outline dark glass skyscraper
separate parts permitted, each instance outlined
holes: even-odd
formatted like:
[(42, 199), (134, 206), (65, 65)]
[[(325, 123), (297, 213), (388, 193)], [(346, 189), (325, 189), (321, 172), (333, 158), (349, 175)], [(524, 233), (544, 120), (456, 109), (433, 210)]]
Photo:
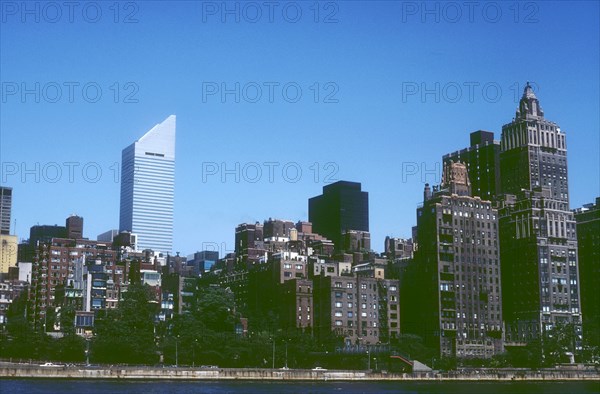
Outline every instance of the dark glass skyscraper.
[(500, 204), (500, 248), (502, 269), (503, 301), (507, 340), (515, 342), (526, 342), (538, 337), (545, 331), (560, 323), (574, 323), (576, 337), (575, 350), (581, 346), (581, 317), (576, 226), (574, 215), (569, 209), (566, 144), (565, 135), (557, 124), (546, 119), (539, 102), (531, 87), (527, 83), (514, 119), (502, 127), (500, 162), (501, 188), (505, 195)]
[(309, 220), (313, 225), (313, 232), (322, 235), (334, 242), (336, 249), (342, 248), (342, 233), (347, 230), (369, 231), (369, 213), (368, 192), (362, 191), (360, 183), (344, 181), (340, 181), (323, 187), (323, 194), (309, 199)]

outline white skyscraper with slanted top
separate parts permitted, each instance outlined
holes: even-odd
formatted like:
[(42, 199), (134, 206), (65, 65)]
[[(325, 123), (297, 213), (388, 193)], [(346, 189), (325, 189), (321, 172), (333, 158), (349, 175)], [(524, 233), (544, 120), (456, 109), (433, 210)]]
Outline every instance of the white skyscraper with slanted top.
[(172, 115), (155, 126), (139, 139), (122, 151), (122, 165), (119, 231), (129, 231), (138, 235), (137, 250), (151, 249), (158, 252), (168, 253), (172, 252), (173, 233), (174, 186), (175, 159), (176, 116)]

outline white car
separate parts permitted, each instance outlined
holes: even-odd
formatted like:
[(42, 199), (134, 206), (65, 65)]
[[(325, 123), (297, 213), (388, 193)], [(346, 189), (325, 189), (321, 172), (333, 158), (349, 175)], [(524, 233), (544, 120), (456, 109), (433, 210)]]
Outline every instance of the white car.
[(46, 363), (39, 365), (42, 367), (60, 367), (63, 365), (54, 364), (51, 362), (46, 362)]
[(327, 371), (327, 369), (320, 367), (317, 367), (313, 368), (313, 371)]

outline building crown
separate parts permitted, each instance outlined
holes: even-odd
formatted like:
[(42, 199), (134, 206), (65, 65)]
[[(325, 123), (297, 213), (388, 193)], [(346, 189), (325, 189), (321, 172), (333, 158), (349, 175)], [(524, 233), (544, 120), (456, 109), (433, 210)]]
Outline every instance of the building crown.
[(442, 178), (442, 188), (448, 189), (452, 194), (463, 195), (471, 195), (471, 186), (466, 165), (460, 162), (455, 162), (451, 161), (445, 164), (444, 166)]
[(539, 119), (544, 117), (544, 113), (538, 99), (535, 94), (531, 85), (527, 82), (521, 99), (519, 105), (519, 107), (516, 112), (516, 119)]

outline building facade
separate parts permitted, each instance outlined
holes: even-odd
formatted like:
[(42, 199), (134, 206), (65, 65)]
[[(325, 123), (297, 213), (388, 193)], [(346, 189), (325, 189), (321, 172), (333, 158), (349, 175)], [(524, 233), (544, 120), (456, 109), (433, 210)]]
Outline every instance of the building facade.
[(539, 102), (531, 87), (527, 83), (514, 119), (502, 127), (500, 163), (502, 198), (499, 211), (503, 293), (503, 306), (506, 325), (506, 336), (509, 341), (523, 343), (539, 337), (544, 331), (552, 329), (554, 325), (573, 323), (577, 340), (573, 350), (581, 349), (581, 313), (576, 225), (574, 215), (569, 208), (566, 135), (557, 124), (546, 119)]
[[(117, 260), (117, 252), (111, 249), (110, 244), (106, 244), (95, 241), (60, 238), (53, 238), (50, 242), (40, 243), (37, 247), (36, 254), (32, 266), (32, 280), (30, 294), (29, 315), (37, 328), (45, 326), (48, 310), (61, 306), (65, 296), (72, 293), (74, 298), (83, 296), (85, 288), (83, 281), (84, 270), (83, 263), (100, 266), (89, 271), (97, 270), (106, 273), (110, 271), (110, 278), (118, 285), (125, 283), (124, 268), (116, 264)], [(81, 291), (68, 291), (68, 289), (80, 289)], [(105, 308), (104, 300), (99, 308)], [(105, 293), (107, 286), (102, 286)]]
[(451, 162), (461, 162), (465, 164), (467, 168), (472, 191), (472, 195), (481, 197), (482, 199), (492, 201), (500, 194), (500, 167), (499, 163), (500, 141), (495, 141), (493, 132), (479, 130), (470, 134), (470, 146), (464, 149), (443, 156), (443, 162), (445, 166)]
[(137, 248), (141, 250), (149, 249), (166, 254), (171, 252), (173, 240), (173, 218), (174, 196), (176, 117), (172, 115), (161, 123), (155, 126), (138, 140), (123, 150), (122, 155), (121, 193), (120, 204), (120, 231), (127, 231), (138, 235)]
[(313, 281), (308, 279), (295, 278), (287, 281), (282, 285), (281, 292), (281, 305), (280, 320), (283, 328), (289, 328), (305, 330), (311, 330), (314, 324), (313, 291)]
[(498, 215), (491, 202), (477, 197), (472, 197), (467, 168), (463, 163), (450, 163), (445, 166), (441, 188), (434, 188), (433, 194), (425, 193), (425, 202), (417, 211), (417, 236), (419, 244), (415, 263), (409, 265), (411, 283), (406, 284), (411, 290), (403, 293), (410, 297), (412, 306), (405, 312), (409, 315), (402, 322), (405, 330), (423, 336), (426, 343), (437, 350), (443, 356), (466, 358), (489, 358), (503, 351), (503, 330), (501, 278), (499, 258)]
[(10, 233), (11, 220), (12, 204), (12, 187), (0, 186), (0, 235), (9, 235)]
[(83, 225), (84, 221), (82, 217), (75, 215), (70, 215), (66, 220), (67, 238), (76, 239), (83, 239)]
[(0, 276), (3, 276), (8, 273), (11, 267), (17, 267), (18, 247), (18, 243), (17, 236), (13, 235), (8, 235), (0, 234)]
[(394, 260), (397, 259), (408, 259), (413, 257), (414, 247), (412, 239), (397, 238), (386, 236), (384, 243), (384, 252), (387, 258)]
[(396, 338), (400, 335), (399, 286), (399, 281), (366, 277), (358, 275), (338, 276), (323, 276), (314, 277), (315, 289), (314, 303), (316, 323), (315, 327), (320, 338), (324, 339), (332, 335), (342, 339), (346, 348), (389, 343), (390, 338)]
[(237, 226), (235, 230), (235, 249), (236, 259), (240, 262), (245, 264), (249, 267), (266, 257), (266, 251), (264, 248), (264, 228), (263, 224), (257, 222), (254, 224), (243, 223)]
[(583, 327), (585, 336), (593, 346), (600, 346), (600, 234), (600, 197), (597, 197), (595, 203), (586, 204), (582, 207), (575, 210), (575, 217), (577, 225), (578, 254), (580, 271), (580, 275), (581, 303), (583, 315)]
[(340, 181), (324, 186), (323, 194), (309, 199), (309, 220), (312, 224), (312, 231), (323, 236), (332, 241), (338, 250), (343, 247), (343, 238), (342, 233), (348, 230), (354, 230), (358, 231), (369, 232), (369, 204), (368, 193), (361, 190), (361, 184), (355, 182)]
[(186, 264), (191, 267), (193, 273), (195, 277), (201, 276), (210, 271), (215, 265), (219, 259), (219, 251), (214, 251), (204, 250), (206, 251), (197, 252), (188, 256)]

